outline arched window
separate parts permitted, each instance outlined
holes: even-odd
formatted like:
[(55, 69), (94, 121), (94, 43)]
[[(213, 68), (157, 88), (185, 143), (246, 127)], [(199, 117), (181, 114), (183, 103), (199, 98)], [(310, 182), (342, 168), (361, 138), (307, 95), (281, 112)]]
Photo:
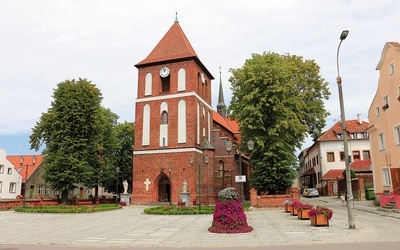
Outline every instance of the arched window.
[(162, 120), (161, 123), (162, 124), (168, 124), (168, 113), (165, 111), (163, 111), (161, 115)]
[(145, 96), (151, 95), (152, 93), (152, 75), (151, 73), (147, 73), (145, 79)]
[(186, 122), (186, 103), (184, 100), (180, 100), (178, 103), (178, 143), (186, 143), (186, 129), (187, 131)]
[(186, 72), (184, 68), (180, 68), (178, 72), (178, 91), (181, 91), (186, 90)]
[(143, 123), (142, 140), (142, 145), (149, 145), (150, 143), (150, 105), (146, 104), (143, 109)]

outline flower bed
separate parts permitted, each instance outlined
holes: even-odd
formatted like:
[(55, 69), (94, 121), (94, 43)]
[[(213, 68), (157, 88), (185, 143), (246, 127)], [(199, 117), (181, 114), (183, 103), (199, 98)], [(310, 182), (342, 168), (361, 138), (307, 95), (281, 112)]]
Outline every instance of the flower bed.
[(250, 232), (254, 229), (247, 224), (247, 218), (245, 214), (242, 202), (238, 198), (238, 193), (234, 188), (230, 187), (219, 192), (218, 195), (219, 198), (216, 203), (214, 211), (212, 226), (207, 230), (213, 233), (245, 233)]

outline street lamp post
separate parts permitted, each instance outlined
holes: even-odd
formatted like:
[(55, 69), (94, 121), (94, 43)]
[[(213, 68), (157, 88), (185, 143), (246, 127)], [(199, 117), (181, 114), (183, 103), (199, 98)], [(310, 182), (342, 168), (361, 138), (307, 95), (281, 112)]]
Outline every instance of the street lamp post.
[[(198, 208), (200, 212), (201, 210), (201, 166), (199, 162), (198, 164)], [(209, 156), (205, 154), (204, 159), (205, 164), (208, 164), (209, 162)], [(190, 157), (190, 163), (193, 167), (194, 163), (194, 157), (192, 154)]]
[(117, 180), (116, 181), (116, 201), (115, 199), (116, 203), (116, 207), (118, 204), (118, 200), (119, 192), (118, 190), (119, 186), (118, 188), (119, 184), (119, 174), (120, 168), (118, 167), (116, 167)]
[(31, 166), (33, 167), (35, 165), (36, 161), (36, 156), (34, 155), (32, 159), (32, 164), (23, 164), (24, 160), (24, 158), (21, 154), (20, 159), (20, 167), (25, 166), (25, 186), (23, 198), (23, 208), (25, 208), (26, 196), (27, 192), (27, 188), (28, 172), (28, 167)]
[(168, 169), (168, 170), (170, 177), (170, 195), (169, 199), (170, 203), (170, 206), (172, 206), (172, 169), (171, 165)]
[[(346, 183), (348, 201), (353, 199), (352, 193), (351, 176), (349, 162), (348, 143), (347, 138), (347, 134), (345, 114), (343, 97), (342, 88), (342, 80), (340, 76), (339, 65), (339, 52), (341, 44), (347, 36), (349, 32), (348, 30), (343, 30), (340, 37), (340, 42), (338, 46), (337, 53), (337, 69), (338, 75), (336, 80), (338, 85), (339, 98), (340, 104), (341, 118), (342, 130), (345, 160)], [(349, 229), (355, 229), (356, 227), (354, 219), (353, 211), (350, 205), (347, 205), (348, 215)]]

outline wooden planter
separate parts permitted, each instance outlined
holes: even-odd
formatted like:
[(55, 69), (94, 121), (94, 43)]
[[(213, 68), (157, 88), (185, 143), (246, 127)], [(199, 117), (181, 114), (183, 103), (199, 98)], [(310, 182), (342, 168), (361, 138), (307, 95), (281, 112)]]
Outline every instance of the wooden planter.
[(298, 212), (297, 214), (297, 208), (293, 207), (295, 206), (290, 206), (290, 212), (292, 216), (297, 216)]
[(321, 214), (318, 214), (314, 215), (310, 217), (311, 223), (311, 225), (316, 226), (325, 226), (329, 227), (329, 221), (326, 216), (327, 215)]
[(310, 209), (301, 209), (303, 210), (298, 210), (298, 219), (303, 220), (307, 220), (311, 218), (308, 215), (308, 211), (309, 213)]
[(284, 210), (286, 213), (290, 213), (290, 209), (289, 206), (291, 205), (284, 204)]

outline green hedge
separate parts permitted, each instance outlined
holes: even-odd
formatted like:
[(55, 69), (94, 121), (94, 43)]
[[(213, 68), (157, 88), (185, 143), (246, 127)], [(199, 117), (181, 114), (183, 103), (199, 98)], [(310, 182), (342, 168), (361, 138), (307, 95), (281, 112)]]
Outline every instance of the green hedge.
[(121, 205), (109, 204), (102, 204), (100, 205), (77, 205), (79, 206), (73, 205), (68, 205), (46, 206), (31, 206), (23, 208), (24, 207), (18, 207), (14, 208), (14, 211), (18, 212), (35, 213), (87, 213), (112, 210), (119, 209), (123, 208), (122, 207)]
[(192, 206), (185, 206), (179, 207), (167, 206), (161, 207), (163, 206), (159, 207), (153, 207), (144, 209), (144, 213), (147, 214), (169, 215), (186, 215), (207, 214), (213, 214), (214, 212), (214, 206), (207, 206), (201, 207), (201, 211), (199, 211), (198, 207)]

